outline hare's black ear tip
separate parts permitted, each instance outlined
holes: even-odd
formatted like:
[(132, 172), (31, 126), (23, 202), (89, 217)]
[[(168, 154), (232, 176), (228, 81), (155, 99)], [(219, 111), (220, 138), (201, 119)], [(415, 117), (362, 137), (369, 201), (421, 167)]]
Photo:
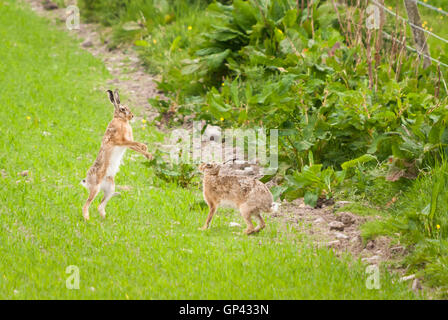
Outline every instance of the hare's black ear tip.
[(107, 93), (109, 98), (110, 102), (115, 105), (116, 103), (113, 92), (110, 90), (106, 90)]

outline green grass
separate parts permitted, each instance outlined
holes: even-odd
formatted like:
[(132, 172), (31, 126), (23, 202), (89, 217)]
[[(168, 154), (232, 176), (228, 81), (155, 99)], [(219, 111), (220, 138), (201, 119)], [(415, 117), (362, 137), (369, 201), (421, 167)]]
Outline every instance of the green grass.
[[(28, 10), (10, 1), (0, 1), (0, 37), (2, 41), (0, 48), (0, 168), (7, 174), (0, 178), (0, 298), (7, 299), (169, 299), (412, 299), (417, 297), (404, 284), (391, 281), (397, 278), (381, 271), (381, 290), (367, 290), (365, 283), (366, 279), (365, 266), (346, 255), (339, 259), (329, 250), (315, 248), (312, 242), (294, 229), (271, 217), (267, 217), (267, 228), (259, 235), (248, 237), (242, 234), (242, 229), (229, 227), (229, 221), (243, 221), (236, 213), (222, 212), (215, 219), (210, 230), (203, 232), (198, 230), (206, 217), (206, 209), (196, 205), (200, 199), (200, 190), (182, 188), (155, 180), (152, 169), (147, 166), (144, 158), (128, 150), (121, 169), (116, 178), (117, 185), (130, 185), (133, 189), (122, 193), (122, 197), (111, 200), (107, 208), (108, 217), (103, 221), (96, 211), (100, 196), (91, 207), (91, 220), (87, 223), (82, 220), (81, 207), (88, 194), (79, 184), (96, 156), (104, 130), (113, 112), (102, 87), (110, 76), (101, 62), (80, 49), (77, 42)], [(143, 130), (134, 124), (134, 139), (152, 144), (164, 137), (154, 129)], [(80, 290), (66, 289), (66, 267), (76, 265), (80, 271)], [(30, 175), (24, 178), (16, 174), (29, 169)]]
[(448, 164), (446, 160), (436, 164), (430, 172), (423, 173), (404, 194), (399, 197), (395, 205), (383, 213), (384, 219), (369, 222), (362, 226), (362, 233), (365, 238), (372, 238), (378, 235), (387, 235), (406, 245), (411, 249), (409, 254), (404, 261), (410, 274), (415, 273), (422, 277), (426, 280), (426, 284), (435, 288), (440, 297), (447, 298), (448, 294), (448, 207), (448, 195), (446, 191), (448, 187)]

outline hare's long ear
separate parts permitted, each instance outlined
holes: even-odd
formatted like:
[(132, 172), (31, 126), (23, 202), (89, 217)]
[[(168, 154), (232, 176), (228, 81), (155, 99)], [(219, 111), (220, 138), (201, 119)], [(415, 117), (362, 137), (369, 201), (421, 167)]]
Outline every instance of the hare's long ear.
[(109, 98), (110, 102), (116, 107), (117, 107), (117, 105), (115, 101), (113, 92), (111, 90), (107, 90), (107, 91)]
[(117, 105), (120, 105), (120, 99), (118, 91), (118, 89), (115, 89), (114, 94), (115, 101)]

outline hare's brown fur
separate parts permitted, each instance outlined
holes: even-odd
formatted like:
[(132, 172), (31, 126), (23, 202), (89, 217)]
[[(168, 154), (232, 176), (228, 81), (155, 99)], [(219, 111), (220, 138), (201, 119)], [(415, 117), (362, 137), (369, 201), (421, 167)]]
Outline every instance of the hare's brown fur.
[(130, 126), (129, 122), (134, 116), (128, 107), (120, 103), (119, 93), (117, 89), (113, 94), (111, 90), (107, 90), (111, 103), (115, 106), (114, 117), (107, 127), (97, 158), (87, 173), (87, 177), (81, 182), (89, 191), (89, 196), (83, 208), (83, 216), (87, 221), (89, 218), (89, 206), (101, 189), (105, 192), (98, 209), (100, 214), (103, 218), (106, 216), (105, 207), (107, 203), (113, 196), (119, 194), (115, 192), (114, 176), (118, 171), (122, 157), (127, 147), (142, 154), (149, 159), (153, 156), (147, 152), (147, 146), (142, 143), (133, 141), (132, 127)]
[[(247, 225), (245, 233), (250, 234), (259, 231), (265, 227), (265, 223), (261, 215), (264, 212), (271, 212), (273, 201), (272, 195), (268, 188), (261, 182), (252, 177), (244, 176), (219, 176), (220, 164), (201, 164), (199, 170), (204, 173), (203, 182), (203, 192), (204, 198), (209, 207), (209, 213), (205, 223), (202, 229), (207, 229), (220, 203), (227, 201), (233, 202), (240, 212)], [(255, 229), (251, 220), (254, 216), (258, 221), (258, 225)]]

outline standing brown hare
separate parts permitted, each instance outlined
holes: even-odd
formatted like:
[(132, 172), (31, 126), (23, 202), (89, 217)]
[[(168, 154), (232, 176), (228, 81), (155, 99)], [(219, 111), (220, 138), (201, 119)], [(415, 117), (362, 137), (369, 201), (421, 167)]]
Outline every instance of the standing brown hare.
[[(202, 228), (203, 230), (207, 229), (219, 205), (228, 202), (233, 203), (239, 210), (246, 223), (247, 227), (244, 232), (248, 235), (261, 230), (265, 227), (265, 223), (260, 213), (275, 211), (275, 208), (272, 195), (268, 188), (261, 182), (253, 177), (233, 175), (224, 175), (220, 176), (219, 173), (221, 166), (220, 164), (201, 164), (198, 169), (203, 172), (203, 191), (204, 199), (207, 203), (209, 207), (209, 212), (205, 224)], [(251, 218), (254, 217), (258, 222), (258, 226), (254, 228)]]
[(95, 161), (88, 171), (86, 178), (81, 181), (81, 184), (89, 190), (89, 196), (83, 208), (83, 216), (87, 221), (89, 218), (89, 206), (100, 190), (104, 191), (104, 195), (98, 208), (101, 217), (105, 218), (106, 214), (105, 209), (107, 202), (115, 195), (120, 194), (115, 192), (115, 188), (114, 177), (119, 170), (122, 158), (127, 147), (142, 154), (150, 160), (153, 156), (147, 152), (147, 146), (142, 143), (133, 141), (133, 136), (132, 129), (129, 122), (134, 116), (128, 107), (120, 103), (120, 99), (117, 88), (113, 94), (111, 90), (107, 90), (110, 102), (113, 104), (115, 109), (113, 120), (109, 123), (102, 141), (99, 153)]

